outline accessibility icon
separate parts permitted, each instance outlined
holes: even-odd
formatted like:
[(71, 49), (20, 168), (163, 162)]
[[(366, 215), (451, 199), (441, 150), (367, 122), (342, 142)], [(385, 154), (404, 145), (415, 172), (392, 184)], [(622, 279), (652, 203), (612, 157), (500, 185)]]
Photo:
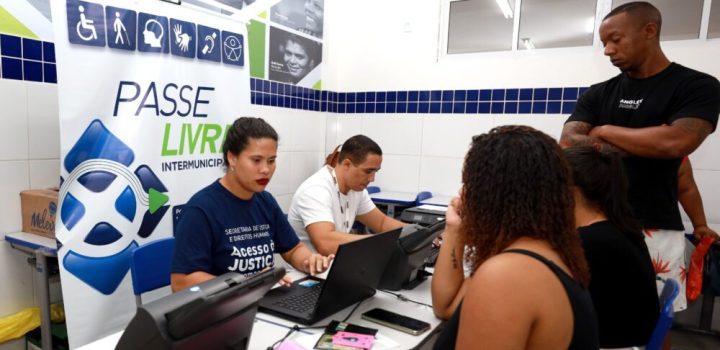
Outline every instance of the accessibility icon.
[(221, 56), (222, 46), (221, 42), (220, 31), (217, 29), (201, 25), (197, 25), (197, 55), (198, 59), (207, 60), (217, 62), (221, 62)]
[(244, 65), (244, 59), (243, 50), (244, 52), (243, 36), (239, 34), (227, 31), (222, 31), (223, 47), (223, 61), (224, 63), (242, 66)]
[(140, 12), (138, 16), (138, 22), (137, 26), (138, 34), (138, 50), (142, 52), (149, 52), (168, 53), (169, 51), (168, 40), (169, 34), (167, 17)]
[(170, 27), (172, 28), (171, 47), (171, 52), (173, 55), (191, 58), (195, 58), (195, 48), (197, 40), (196, 39), (195, 24), (188, 22), (174, 19), (170, 19)]
[(136, 27), (137, 17), (136, 11), (108, 6), (105, 9), (105, 19), (108, 36), (108, 46), (112, 48), (134, 51), (136, 47)]
[(66, 6), (67, 14), (68, 38), (71, 43), (92, 46), (105, 46), (105, 27), (104, 14), (102, 6), (97, 4), (81, 1), (68, 0)]

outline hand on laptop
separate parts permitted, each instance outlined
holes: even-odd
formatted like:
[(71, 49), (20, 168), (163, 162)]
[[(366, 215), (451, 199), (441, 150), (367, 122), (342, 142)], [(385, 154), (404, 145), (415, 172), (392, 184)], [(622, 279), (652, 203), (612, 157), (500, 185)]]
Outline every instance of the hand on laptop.
[(312, 276), (319, 274), (327, 270), (335, 256), (336, 255), (332, 254), (325, 256), (316, 253), (312, 253), (304, 262), (305, 270)]

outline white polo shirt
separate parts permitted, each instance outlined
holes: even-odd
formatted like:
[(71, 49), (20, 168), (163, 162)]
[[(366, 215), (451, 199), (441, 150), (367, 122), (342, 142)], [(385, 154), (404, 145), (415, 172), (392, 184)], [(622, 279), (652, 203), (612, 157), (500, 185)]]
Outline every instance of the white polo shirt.
[(308, 225), (319, 222), (330, 222), (335, 224), (335, 230), (341, 232), (349, 232), (357, 215), (363, 215), (368, 213), (376, 207), (366, 190), (360, 191), (349, 190), (347, 194), (342, 194), (335, 183), (334, 169), (324, 166), (301, 184), (293, 196), (288, 215), (288, 220), (300, 239), (312, 250), (317, 251), (313, 246), (305, 229)]

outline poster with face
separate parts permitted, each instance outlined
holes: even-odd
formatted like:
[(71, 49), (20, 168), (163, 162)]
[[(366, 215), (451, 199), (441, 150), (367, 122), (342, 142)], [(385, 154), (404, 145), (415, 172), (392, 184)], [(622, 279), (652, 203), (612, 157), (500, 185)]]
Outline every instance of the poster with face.
[(319, 68), (322, 58), (322, 44), (311, 39), (270, 26), (268, 71), (270, 80), (308, 87), (312, 87), (316, 82), (320, 80)]
[[(319, 39), (323, 39), (324, 5), (324, 0), (282, 0), (271, 8), (270, 15), (270, 20), (275, 23), (298, 31), (302, 33), (310, 35)], [(224, 2), (230, 0), (220, 0)]]
[(255, 0), (214, 0), (216, 1), (223, 4), (240, 10), (244, 7), (249, 5), (255, 2)]

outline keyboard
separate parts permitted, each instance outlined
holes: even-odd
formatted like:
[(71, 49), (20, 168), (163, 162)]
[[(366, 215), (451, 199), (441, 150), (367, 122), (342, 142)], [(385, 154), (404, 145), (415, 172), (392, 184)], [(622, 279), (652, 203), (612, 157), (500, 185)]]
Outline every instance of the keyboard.
[(276, 301), (274, 304), (294, 311), (300, 313), (305, 313), (314, 308), (316, 304), (322, 289), (322, 284), (319, 283), (314, 286), (307, 289), (304, 293), (291, 296)]

